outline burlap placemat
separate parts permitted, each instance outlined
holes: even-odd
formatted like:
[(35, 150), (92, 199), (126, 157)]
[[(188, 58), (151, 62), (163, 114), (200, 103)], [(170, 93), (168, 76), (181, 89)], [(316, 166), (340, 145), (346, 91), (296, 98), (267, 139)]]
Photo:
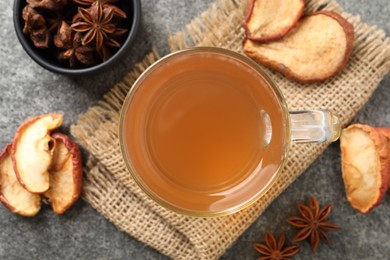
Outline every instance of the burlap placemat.
[[(95, 106), (79, 117), (78, 123), (70, 128), (73, 135), (81, 145), (89, 151), (90, 156), (86, 171), (83, 198), (120, 229), (170, 257), (177, 259), (214, 259), (221, 255), (231, 245), (280, 193), (284, 190), (323, 152), (327, 145), (301, 145), (292, 147), (286, 166), (277, 182), (268, 193), (252, 206), (241, 212), (228, 216), (208, 219), (187, 217), (173, 213), (157, 205), (142, 193), (127, 171), (120, 152), (118, 136), (119, 113), (123, 101), (132, 84), (142, 71), (159, 58), (155, 50), (140, 63)], [(272, 78), (282, 90), (290, 109), (312, 109), (325, 108), (338, 112), (345, 125), (364, 104), (390, 68), (390, 41), (382, 31), (361, 22), (359, 18), (343, 12), (335, 1), (314, 0), (307, 2), (307, 12), (318, 10), (333, 10), (341, 13), (354, 25), (356, 36), (353, 53), (347, 66), (341, 74), (321, 84), (303, 85), (288, 80), (279, 74), (269, 71)], [(193, 45), (218, 46), (240, 52), (243, 33), (241, 26), (248, 6), (248, 0), (218, 0), (204, 13), (187, 26), (186, 30), (169, 38), (172, 51)]]

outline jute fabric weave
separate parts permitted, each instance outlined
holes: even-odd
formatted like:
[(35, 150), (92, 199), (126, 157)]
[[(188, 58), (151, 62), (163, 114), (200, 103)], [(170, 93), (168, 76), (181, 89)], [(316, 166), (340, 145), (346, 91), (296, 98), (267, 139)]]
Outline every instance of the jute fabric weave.
[[(118, 133), (119, 114), (123, 100), (137, 77), (150, 65), (160, 57), (155, 50), (144, 58), (124, 79), (110, 90), (101, 101), (79, 117), (78, 121), (71, 129), (72, 134), (76, 139), (91, 155), (85, 168), (85, 181), (83, 197), (88, 203), (120, 229), (166, 255), (175, 259), (216, 259), (256, 220), (272, 201), (292, 183), (326, 148), (327, 144), (305, 145), (293, 146), (290, 151), (288, 160), (278, 180), (265, 196), (245, 210), (229, 216), (213, 218), (193, 218), (176, 214), (161, 207), (147, 197), (137, 186), (126, 168), (120, 151)], [(310, 13), (319, 10), (331, 10), (339, 12), (353, 24), (355, 29), (355, 39), (353, 53), (344, 71), (332, 79), (319, 84), (303, 85), (289, 80), (279, 74), (266, 69), (271, 77), (281, 89), (291, 110), (308, 109), (329, 109), (339, 114), (343, 125), (350, 121), (357, 111), (363, 106), (390, 68), (390, 39), (385, 36), (384, 32), (361, 22), (359, 18), (343, 12), (335, 1), (325, 0), (306, 1), (306, 12)], [(249, 5), (249, 0), (217, 0), (209, 9), (190, 23), (185, 30), (169, 37), (169, 41), (172, 51), (192, 46), (217, 46), (241, 52), (242, 47), (243, 31), (241, 27)]]

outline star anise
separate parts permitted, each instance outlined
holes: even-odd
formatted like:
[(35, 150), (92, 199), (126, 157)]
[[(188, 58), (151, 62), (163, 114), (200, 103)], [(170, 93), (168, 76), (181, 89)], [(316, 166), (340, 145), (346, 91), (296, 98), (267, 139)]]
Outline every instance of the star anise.
[(82, 39), (82, 44), (86, 45), (94, 41), (95, 41), (97, 51), (104, 61), (108, 56), (104, 54), (106, 49), (103, 45), (104, 44), (111, 47), (118, 47), (122, 46), (114, 39), (119, 35), (123, 34), (128, 30), (124, 29), (115, 27), (117, 26), (111, 21), (115, 12), (111, 9), (103, 9), (102, 2), (101, 0), (97, 0), (89, 9), (81, 8), (78, 9), (78, 14), (80, 18), (80, 21), (73, 23), (71, 27), (75, 32), (85, 33)]
[(293, 236), (293, 242), (297, 242), (306, 239), (308, 239), (314, 253), (321, 239), (326, 243), (329, 244), (330, 240), (328, 236), (328, 231), (336, 231), (342, 228), (331, 222), (327, 219), (333, 207), (330, 204), (320, 209), (319, 204), (316, 198), (312, 196), (307, 206), (302, 204), (298, 204), (298, 209), (302, 217), (293, 216), (288, 218), (287, 222), (293, 226), (302, 229)]
[(289, 259), (299, 251), (299, 247), (295, 245), (287, 246), (289, 247), (284, 247), (285, 241), (285, 233), (281, 234), (278, 239), (278, 242), (271, 233), (267, 232), (265, 235), (265, 244), (256, 243), (254, 246), (255, 250), (261, 253), (263, 256), (259, 257), (258, 260), (282, 260)]
[[(112, 9), (114, 13), (114, 15), (123, 19), (127, 18), (127, 16), (125, 12), (123, 11), (118, 7), (113, 4), (119, 1), (117, 0), (102, 0), (102, 5), (104, 9)], [(97, 2), (97, 0), (73, 0), (73, 2), (83, 6), (90, 6)]]
[(82, 8), (78, 8), (78, 14), (80, 17), (81, 21), (75, 23), (70, 27), (77, 32), (86, 33), (82, 39), (82, 44), (86, 45), (94, 40), (96, 44), (96, 49), (100, 49), (103, 44), (104, 38), (107, 38), (107, 35), (113, 33), (115, 30), (115, 25), (110, 22), (113, 17), (113, 12), (103, 12), (101, 1), (99, 1), (88, 9)]

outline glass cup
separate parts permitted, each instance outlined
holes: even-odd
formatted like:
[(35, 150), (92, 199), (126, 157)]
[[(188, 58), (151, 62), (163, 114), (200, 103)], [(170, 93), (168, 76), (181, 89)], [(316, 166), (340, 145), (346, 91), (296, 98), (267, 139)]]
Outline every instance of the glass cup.
[(127, 167), (132, 176), (141, 189), (155, 201), (163, 206), (176, 212), (192, 216), (206, 217), (226, 215), (236, 212), (250, 205), (266, 193), (278, 177), (288, 154), (291, 144), (333, 141), (338, 139), (340, 132), (340, 125), (338, 117), (330, 111), (322, 110), (289, 111), (283, 96), (277, 86), (258, 65), (250, 59), (235, 52), (215, 47), (198, 47), (173, 53), (159, 60), (142, 73), (128, 93), (121, 111), (119, 137), (122, 154)]

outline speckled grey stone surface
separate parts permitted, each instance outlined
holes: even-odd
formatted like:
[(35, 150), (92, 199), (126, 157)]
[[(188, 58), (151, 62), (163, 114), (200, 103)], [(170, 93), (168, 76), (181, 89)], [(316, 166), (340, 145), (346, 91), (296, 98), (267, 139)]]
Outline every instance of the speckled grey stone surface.
[[(13, 30), (12, 17), (12, 0), (3, 0), (0, 10), (0, 139), (0, 147), (5, 146), (11, 139), (19, 124), (29, 117), (51, 111), (60, 111), (66, 114), (63, 131), (68, 132), (70, 124), (76, 121), (77, 116), (93, 104), (138, 61), (155, 45), (162, 54), (168, 53), (167, 34), (181, 29), (194, 17), (206, 9), (211, 0), (184, 1), (180, 0), (150, 1), (143, 0), (143, 26), (134, 45), (134, 51), (113, 69), (93, 78), (73, 79), (51, 73), (38, 66), (29, 58), (20, 45)], [(383, 201), (382, 205), (365, 217), (351, 208), (346, 200), (341, 174), (338, 142), (331, 145), (299, 179), (289, 187), (237, 241), (221, 259), (254, 259), (259, 255), (252, 249), (252, 242), (263, 240), (263, 234), (267, 231), (284, 231), (293, 232), (284, 221), (286, 217), (296, 213), (295, 204), (299, 201), (307, 200), (311, 194), (317, 196), (322, 204), (332, 202), (335, 207), (330, 219), (342, 226), (343, 230), (331, 235), (332, 246), (321, 245), (316, 253), (312, 253), (307, 243), (302, 243), (303, 248), (295, 259), (390, 259), (390, 195)], [(44, 207), (37, 217), (30, 219), (22, 218), (8, 212), (4, 207), (0, 205), (0, 259), (166, 259), (163, 255), (121, 232), (83, 201), (79, 201), (69, 212), (62, 216), (55, 216), (48, 207)], [(390, 127), (390, 75), (387, 75), (365, 107), (357, 115), (352, 121)], [(390, 4), (388, 0), (355, 1), (339, 0), (348, 12), (362, 15), (362, 19), (370, 24), (376, 24), (390, 34)]]

